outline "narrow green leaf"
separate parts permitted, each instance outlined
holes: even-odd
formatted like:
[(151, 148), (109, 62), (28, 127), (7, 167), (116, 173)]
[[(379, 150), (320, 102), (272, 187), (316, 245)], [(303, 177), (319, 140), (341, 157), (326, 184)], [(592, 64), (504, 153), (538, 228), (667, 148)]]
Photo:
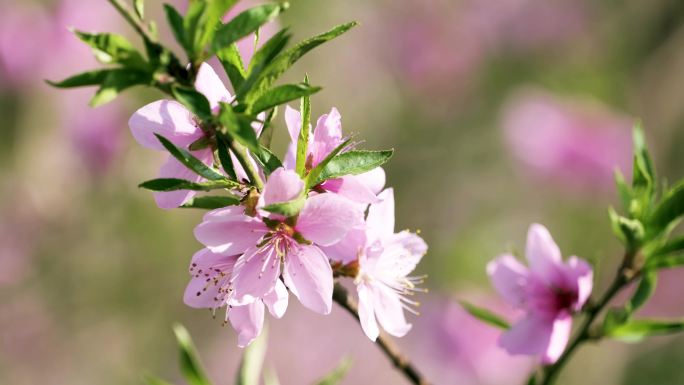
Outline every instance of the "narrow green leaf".
[[(311, 104), (309, 95), (304, 95), (301, 99), (300, 111), (301, 115), (301, 124), (297, 141), (296, 160), (296, 171), (299, 176), (304, 177), (306, 172), (306, 164), (308, 153), (308, 148), (311, 120)], [(304, 84), (308, 84), (308, 78), (306, 78)]]
[(305, 179), (306, 184), (306, 188), (309, 189), (317, 185), (321, 174), (329, 162), (336, 156), (345, 148), (347, 147), (351, 140), (351, 137), (343, 142), (337, 147), (332, 151), (309, 172)]
[(199, 197), (194, 197), (180, 207), (185, 208), (191, 208), (206, 209), (211, 210), (225, 207), (230, 206), (239, 205), (240, 201), (237, 197), (229, 196), (203, 196)]
[(644, 269), (655, 269), (674, 268), (684, 266), (684, 254), (677, 254), (679, 255), (660, 256), (656, 257), (652, 257), (647, 260)]
[(147, 85), (151, 83), (151, 74), (146, 72), (121, 69), (109, 71), (104, 78), (99, 89), (89, 103), (93, 108), (107, 103), (113, 100), (124, 90), (137, 85)]
[(251, 8), (243, 12), (227, 23), (219, 27), (214, 36), (212, 43), (212, 52), (217, 52), (224, 48), (229, 46), (246, 36), (256, 31), (264, 24), (270, 21), (287, 8), (287, 3), (282, 4), (267, 4)]
[(169, 152), (174, 157), (185, 166), (199, 175), (209, 180), (216, 181), (228, 181), (225, 177), (215, 170), (206, 165), (187, 151), (177, 147), (170, 141), (159, 134), (155, 134), (161, 143)]
[(247, 74), (252, 75), (258, 73), (278, 55), (282, 52), (291, 37), (291, 35), (288, 28), (283, 28), (275, 34), (262, 45), (261, 48), (257, 49), (250, 62), (247, 70)]
[(163, 192), (182, 190), (209, 191), (219, 189), (227, 189), (238, 188), (239, 184), (236, 182), (228, 180), (220, 180), (201, 182), (194, 182), (181, 179), (171, 178), (160, 178), (143, 182), (138, 187), (154, 191), (165, 191)]
[(611, 226), (614, 233), (630, 250), (636, 250), (644, 237), (645, 231), (643, 224), (638, 219), (628, 219), (617, 214), (613, 208), (609, 208), (609, 215), (611, 222)]
[(347, 373), (351, 367), (352, 363), (352, 359), (348, 358), (344, 358), (336, 368), (322, 379), (317, 382), (317, 385), (338, 385), (344, 378)]
[(70, 88), (88, 86), (100, 85), (111, 71), (124, 71), (120, 69), (98, 69), (85, 72), (72, 76), (60, 81), (54, 81), (46, 80), (47, 83), (54, 87), (61, 88)]
[(342, 153), (333, 158), (323, 169), (320, 175), (313, 185), (316, 185), (326, 180), (340, 177), (346, 175), (356, 175), (367, 172), (376, 168), (387, 162), (393, 156), (393, 150), (386, 150), (384, 151), (350, 151)]
[(209, 102), (205, 96), (201, 93), (192, 88), (180, 86), (173, 86), (171, 90), (174, 97), (191, 111), (191, 112), (204, 121), (211, 120), (212, 118), (211, 108)]
[(618, 194), (620, 198), (624, 212), (629, 212), (631, 204), (632, 198), (632, 193), (624, 178), (623, 173), (619, 170), (615, 170), (614, 177)]
[(144, 0), (134, 0), (134, 8), (137, 15), (141, 20), (144, 19)]
[(242, 99), (243, 94), (246, 104), (252, 104), (256, 100), (288, 69), (305, 54), (316, 47), (341, 35), (358, 24), (355, 22), (351, 22), (336, 27), (329, 31), (301, 42), (288, 50), (283, 52), (273, 59), (262, 71), (251, 73), (249, 77), (238, 94), (238, 99)]
[(657, 272), (652, 270), (645, 270), (643, 273), (639, 284), (635, 292), (630, 300), (627, 304), (627, 310), (631, 313), (635, 312), (645, 304), (654, 292), (657, 285)]
[(238, 370), (236, 381), (236, 385), (259, 385), (260, 376), (267, 346), (267, 331), (265, 328), (259, 337), (244, 349), (243, 357)]
[(175, 39), (187, 53), (190, 50), (188, 43), (185, 36), (184, 23), (183, 17), (172, 5), (168, 4), (164, 4), (164, 9), (166, 16), (167, 21), (170, 26)]
[(264, 207), (263, 206), (263, 210), (273, 213), (282, 215), (286, 217), (291, 217), (296, 215), (300, 212), (304, 205), (306, 198), (303, 194), (295, 199), (290, 201), (271, 204)]
[(640, 122), (637, 122), (633, 129), (634, 159), (633, 176), (633, 188), (644, 187), (648, 189), (653, 189), (655, 182), (655, 170), (648, 151), (643, 130)]
[(147, 64), (142, 56), (125, 37), (112, 33), (100, 33), (94, 34), (73, 30), (73, 33), (81, 40), (91, 47), (95, 56), (101, 63), (108, 64), (121, 64), (125, 66), (140, 69), (147, 69)]
[(217, 135), (217, 147), (218, 157), (222, 167), (228, 176), (233, 180), (237, 180), (236, 172), (235, 171), (233, 162), (229, 152), (229, 145), (227, 142), (228, 139), (220, 135)]
[(201, 16), (200, 21), (198, 26), (200, 30), (195, 39), (195, 44), (198, 53), (201, 53), (209, 43), (213, 40), (221, 25), (222, 18), (237, 2), (237, 0), (214, 0), (208, 1), (208, 5)]
[(268, 148), (261, 146), (259, 151), (254, 154), (257, 160), (267, 176), (277, 169), (283, 166), (279, 158), (271, 152)]
[(637, 342), (642, 340), (647, 337), (660, 335), (664, 335), (676, 333), (684, 331), (684, 321), (680, 320), (669, 320), (671, 321), (642, 319), (640, 320), (633, 320), (617, 326), (611, 329), (605, 331), (606, 335), (614, 339), (621, 340), (625, 342)]
[(181, 371), (184, 377), (190, 385), (211, 385), (211, 384), (202, 367), (197, 354), (195, 347), (187, 330), (181, 324), (176, 324), (174, 327), (174, 331), (180, 350), (180, 361)]
[(289, 84), (276, 87), (264, 93), (249, 109), (251, 113), (256, 114), (274, 107), (300, 98), (307, 97), (321, 90), (321, 87), (314, 87), (304, 83), (299, 84)]
[(664, 229), (672, 222), (683, 215), (684, 215), (684, 182), (680, 182), (668, 191), (655, 208), (649, 219), (649, 224), (659, 229)]
[(684, 237), (679, 237), (674, 239), (667, 242), (667, 243), (656, 248), (651, 252), (649, 253), (648, 258), (657, 258), (665, 256), (674, 253), (679, 253), (684, 251)]
[(487, 309), (474, 305), (465, 301), (458, 301), (468, 313), (479, 320), (490, 325), (506, 330), (510, 328), (510, 324), (506, 320)]
[(238, 48), (236, 44), (232, 44), (220, 50), (216, 54), (229, 78), (234, 90), (239, 89), (243, 83), (247, 75)]
[(251, 151), (255, 153), (259, 151), (258, 139), (255, 131), (251, 124), (250, 120), (235, 113), (231, 105), (227, 103), (220, 103), (221, 108), (219, 116), (219, 121), (221, 125), (231, 137), (246, 147)]
[(194, 62), (200, 52), (200, 48), (197, 43), (202, 32), (201, 26), (202, 22), (202, 17), (205, 13), (208, 3), (207, 1), (201, 0), (189, 1), (187, 10), (183, 20), (183, 27), (185, 39), (187, 45), (186, 50), (189, 59)]

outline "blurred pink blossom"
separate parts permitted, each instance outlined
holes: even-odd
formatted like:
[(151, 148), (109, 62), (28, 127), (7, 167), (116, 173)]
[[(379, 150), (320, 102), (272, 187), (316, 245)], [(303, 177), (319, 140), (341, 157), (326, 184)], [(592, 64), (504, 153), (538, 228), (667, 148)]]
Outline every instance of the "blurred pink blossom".
[(513, 154), (523, 165), (539, 176), (553, 180), (564, 186), (574, 189), (601, 190), (611, 190), (613, 185), (613, 172), (618, 168), (625, 174), (629, 174), (631, 167), (631, 119), (600, 105), (582, 101), (565, 100), (544, 91), (526, 90), (514, 94), (504, 108), (502, 119), (502, 128), (506, 143)]
[(526, 312), (526, 317), (512, 325), (511, 329), (504, 333), (499, 340), (500, 346), (511, 354), (540, 355), (544, 364), (554, 363), (561, 355), (568, 341), (571, 330), (573, 313), (580, 310), (591, 294), (593, 283), (593, 271), (586, 261), (574, 256), (570, 257), (567, 263), (563, 263), (560, 250), (545, 227), (538, 224), (532, 224), (528, 232), (526, 255), (530, 268), (523, 266), (513, 255), (504, 254), (488, 264), (487, 271), (496, 290), (508, 303)]

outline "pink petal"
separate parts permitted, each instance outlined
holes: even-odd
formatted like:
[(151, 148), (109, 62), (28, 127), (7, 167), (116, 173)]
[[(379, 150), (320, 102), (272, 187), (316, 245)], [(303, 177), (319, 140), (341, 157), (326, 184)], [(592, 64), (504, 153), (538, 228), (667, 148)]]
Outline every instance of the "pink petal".
[(237, 301), (252, 300), (262, 298), (274, 290), (280, 274), (280, 258), (276, 253), (274, 247), (268, 247), (260, 249), (254, 247), (239, 257), (233, 271), (233, 282), (234, 294)]
[(499, 340), (499, 345), (511, 355), (535, 355), (542, 354), (548, 349), (553, 329), (554, 321), (552, 318), (540, 317), (530, 314), (525, 318), (512, 325), (511, 329), (502, 334)]
[(385, 185), (386, 181), (386, 175), (383, 168), (379, 167), (362, 174), (356, 175), (356, 178), (359, 179), (361, 183), (365, 185), (376, 195), (380, 193), (383, 189)]
[(391, 236), (394, 232), (395, 221), (394, 212), (394, 197), (392, 188), (388, 188), (378, 195), (378, 198), (382, 201), (379, 203), (371, 204), (369, 208), (366, 220), (367, 231), (367, 235), (370, 242), (386, 237)]
[(296, 230), (302, 234), (306, 239), (323, 246), (328, 246), (338, 242), (343, 238), (350, 229), (361, 224), (363, 213), (353, 202), (330, 193), (325, 193), (312, 196), (307, 199), (300, 213), (297, 221)]
[(207, 98), (212, 109), (218, 108), (220, 102), (230, 102), (232, 97), (215, 71), (212, 66), (206, 63), (202, 63), (197, 74), (195, 82), (195, 88)]
[(301, 127), (302, 122), (301, 117), (301, 113), (288, 105), (286, 105), (285, 112), (285, 120), (288, 132), (290, 137), (291, 143), (296, 145)]
[(309, 151), (313, 156), (313, 166), (317, 165), (322, 160), (339, 145), (342, 141), (341, 117), (337, 109), (333, 107), (329, 114), (323, 115), (318, 119), (316, 127), (314, 131), (312, 144), (310, 146)]
[(259, 240), (267, 230), (264, 224), (260, 221), (256, 219), (245, 215), (241, 213), (239, 208), (229, 208), (216, 210), (205, 216), (205, 220), (194, 229), (195, 238), (214, 252), (230, 255), (242, 254), (247, 250), (255, 246)]
[(330, 246), (321, 247), (321, 250), (332, 260), (346, 264), (357, 260), (359, 254), (364, 247), (366, 242), (365, 231), (362, 227), (350, 229), (342, 240)]
[(526, 290), (529, 280), (529, 270), (519, 262), (516, 258), (509, 254), (505, 254), (490, 262), (487, 266), (487, 272), (495, 289), (507, 302), (516, 307), (522, 307), (526, 302)]
[[(171, 178), (182, 179), (194, 182), (202, 181), (202, 177), (193, 172), (170, 155), (167, 160), (160, 169), (159, 178)], [(154, 197), (157, 204), (160, 208), (167, 209), (177, 208), (197, 193), (188, 189), (168, 192), (155, 192)], [(208, 151), (198, 151), (194, 153), (205, 162), (208, 157)]]
[(266, 183), (263, 190), (262, 197), (263, 205), (267, 206), (276, 203), (291, 201), (298, 197), (302, 192), (304, 188), (304, 183), (295, 171), (285, 169), (281, 167), (277, 169), (271, 174)]
[(263, 301), (268, 308), (270, 313), (276, 318), (282, 318), (286, 311), (288, 304), (288, 300), (289, 294), (287, 289), (283, 282), (279, 279), (278, 279), (274, 288), (270, 293), (263, 297)]
[(238, 333), (238, 346), (243, 348), (250, 344), (255, 339), (259, 336), (262, 330), (264, 321), (264, 304), (259, 300), (247, 305), (232, 307), (228, 312), (228, 318), (232, 326)]
[(411, 324), (406, 322), (401, 301), (399, 295), (387, 286), (380, 284), (372, 285), (373, 300), (375, 316), (382, 327), (387, 333), (396, 337), (403, 337), (411, 328)]
[(562, 263), (561, 252), (548, 231), (543, 225), (537, 224), (532, 224), (529, 229), (527, 238), (526, 255), (529, 262), (530, 268), (533, 272), (550, 283), (555, 283), (560, 279), (558, 271), (558, 266)]
[(562, 312), (553, 322), (552, 331), (548, 345), (544, 351), (542, 357), (542, 362), (545, 364), (551, 364), (555, 363), (564, 351), (570, 337), (572, 326), (572, 318), (570, 314), (566, 312)]
[[(234, 265), (238, 256), (227, 256), (214, 253), (205, 248), (197, 252), (192, 258), (192, 272), (193, 276), (184, 293), (184, 301), (188, 306), (196, 308), (216, 308), (224, 305), (222, 298), (223, 296), (218, 292), (219, 288), (227, 284)], [(214, 269), (219, 269), (222, 274), (216, 272)]]
[(283, 277), (287, 286), (290, 290), (300, 301), (307, 308), (321, 314), (329, 314), (332, 306), (333, 276), (332, 271), (327, 257), (315, 246), (302, 245), (290, 250), (285, 259)]
[(371, 289), (363, 282), (357, 286), (357, 290), (359, 298), (359, 307), (358, 312), (360, 323), (364, 332), (370, 340), (375, 341), (379, 335), (379, 328), (376, 319), (373, 304), (374, 303)]
[(407, 231), (403, 231), (383, 239), (382, 245), (383, 249), (382, 253), (377, 263), (374, 267), (374, 270), (381, 275), (386, 274), (392, 277), (404, 277), (413, 271), (421, 259), (427, 253), (427, 245), (423, 239), (417, 235)]
[(203, 136), (201, 129), (197, 126), (193, 120), (193, 116), (184, 106), (177, 102), (168, 100), (160, 100), (151, 103), (137, 110), (131, 117), (128, 123), (132, 134), (136, 141), (145, 147), (156, 150), (165, 150), (157, 138), (154, 134), (160, 134), (172, 142), (179, 147), (185, 148)]
[(586, 261), (575, 256), (571, 256), (568, 261), (565, 267), (566, 272), (565, 273), (566, 279), (569, 280), (568, 286), (577, 292), (577, 300), (572, 310), (579, 311), (589, 298), (591, 294), (593, 286), (593, 272), (591, 266)]
[(340, 178), (332, 179), (326, 181), (320, 186), (327, 191), (333, 192), (339, 195), (356, 202), (368, 204), (371, 203), (377, 203), (381, 201), (371, 189), (370, 187), (365, 185), (360, 178), (355, 175), (347, 175)]

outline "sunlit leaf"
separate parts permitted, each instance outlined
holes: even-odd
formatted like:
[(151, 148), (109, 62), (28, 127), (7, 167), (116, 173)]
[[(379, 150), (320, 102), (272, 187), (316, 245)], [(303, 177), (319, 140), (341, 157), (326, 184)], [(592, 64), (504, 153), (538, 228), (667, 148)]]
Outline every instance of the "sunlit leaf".
[(490, 325), (500, 328), (505, 330), (510, 328), (510, 324), (502, 317), (494, 313), (489, 310), (472, 304), (465, 301), (458, 301), (468, 313), (479, 320)]

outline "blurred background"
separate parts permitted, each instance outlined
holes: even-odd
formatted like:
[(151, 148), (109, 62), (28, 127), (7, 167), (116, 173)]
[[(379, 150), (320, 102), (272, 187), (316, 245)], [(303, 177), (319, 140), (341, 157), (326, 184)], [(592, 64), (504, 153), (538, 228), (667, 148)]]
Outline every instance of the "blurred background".
[[(306, 70), (313, 84), (326, 86), (312, 101), (315, 117), (337, 106), (347, 133), (358, 133), (366, 148), (395, 148), (396, 154), (387, 168), (388, 184), (395, 188), (398, 228), (419, 229), (431, 248), (417, 272), (428, 274), (429, 294), (421, 296), (421, 316), (411, 318), (415, 329), (398, 342), (436, 384), (491, 385), (524, 383), (532, 361), (509, 357), (495, 345), (499, 332), (472, 320), (455, 302), (461, 298), (512, 314), (493, 294), (484, 270), (487, 262), (503, 251), (523, 251), (527, 228), (532, 221), (546, 224), (566, 256), (576, 254), (595, 263), (598, 290), (604, 287), (622, 251), (611, 233), (605, 209), (617, 203), (611, 177), (616, 166), (630, 175), (631, 122), (642, 119), (659, 173), (672, 181), (684, 176), (684, 49), (684, 3), (680, 0), (423, 0), (332, 1), (296, 0), (278, 24), (291, 27), (297, 40), (353, 19), (362, 26), (310, 54), (289, 73), (289, 80), (301, 80)], [(136, 38), (105, 0), (0, 1), (0, 384), (141, 384), (142, 375), (150, 372), (181, 384), (171, 324), (183, 322), (194, 337), (209, 372), (217, 385), (231, 385), (240, 355), (234, 332), (206, 312), (188, 308), (182, 302), (190, 256), (201, 247), (191, 234), (202, 213), (198, 211), (157, 209), (150, 193), (136, 187), (139, 182), (155, 177), (164, 156), (135, 145), (125, 122), (136, 108), (162, 95), (138, 89), (110, 104), (93, 110), (86, 105), (94, 90), (55, 90), (43, 83), (98, 66), (88, 49), (67, 31), (67, 25), (88, 31), (114, 31)], [(283, 385), (309, 384), (329, 371), (345, 356), (353, 357), (353, 366), (344, 384), (404, 384), (350, 316), (337, 307), (329, 317), (314, 315), (292, 300), (284, 320), (270, 322), (267, 367), (277, 373)], [(581, 349), (562, 377), (561, 384), (681, 384), (683, 338), (664, 338), (637, 345), (608, 342)], [(643, 311), (653, 316), (684, 316), (682, 271), (664, 272), (654, 301)], [(161, 35), (172, 41), (158, 1), (147, 0), (146, 14), (159, 21)], [(277, 118), (275, 149), (283, 153), (286, 138), (283, 116)], [(173, 2), (184, 11), (184, 0)], [(249, 57), (249, 41), (242, 52)]]

